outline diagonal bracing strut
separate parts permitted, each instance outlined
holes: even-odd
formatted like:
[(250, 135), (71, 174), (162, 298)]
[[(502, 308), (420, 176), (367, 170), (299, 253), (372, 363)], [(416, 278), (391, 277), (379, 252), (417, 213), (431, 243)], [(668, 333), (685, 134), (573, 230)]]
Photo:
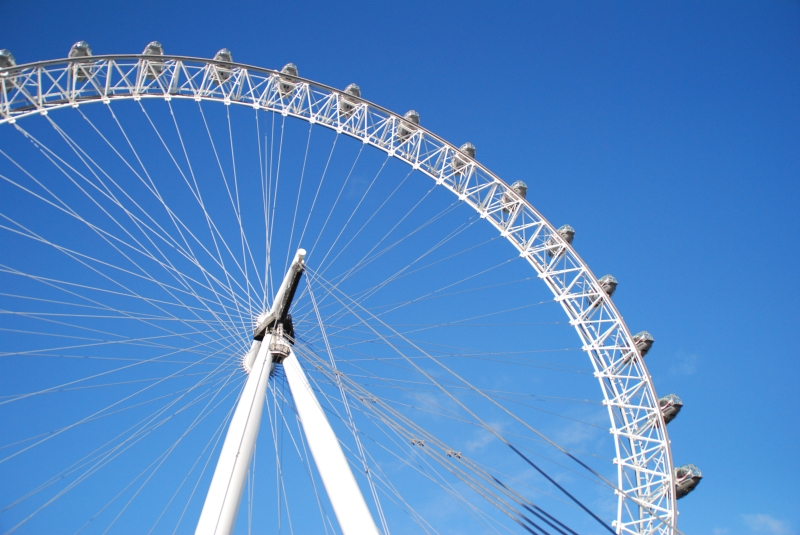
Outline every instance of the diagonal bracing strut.
[(294, 333), (289, 311), (305, 267), (305, 250), (299, 248), (278, 291), (269, 313), (259, 318), (251, 348), (243, 360), (243, 366), (249, 374), (231, 421), (194, 535), (230, 535), (233, 531), (238, 513), (243, 489), (259, 429), (268, 381), (275, 364), (282, 364), (309, 447), (337, 519), (344, 535), (379, 535), (378, 530), (339, 443), (291, 347), (294, 341)]

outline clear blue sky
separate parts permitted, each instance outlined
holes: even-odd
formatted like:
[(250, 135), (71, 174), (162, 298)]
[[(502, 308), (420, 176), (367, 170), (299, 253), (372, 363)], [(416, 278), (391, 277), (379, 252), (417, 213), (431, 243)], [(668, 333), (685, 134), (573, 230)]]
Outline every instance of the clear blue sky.
[(477, 158), (502, 177), (536, 184), (540, 196), (531, 202), (554, 224), (570, 223), (577, 229), (576, 248), (597, 274), (613, 272), (621, 284), (614, 299), (633, 331), (648, 329), (658, 341), (648, 363), (659, 393), (678, 392), (687, 406), (670, 429), (676, 464), (694, 462), (706, 475), (698, 491), (680, 502), (682, 528), (688, 533), (786, 535), (800, 532), (800, 496), (798, 356), (794, 337), (798, 331), (800, 202), (800, 2), (528, 2), (512, 3), (260, 2), (3, 2), (0, 47), (11, 49), (19, 63), (65, 56), (73, 41), (88, 40), (96, 54), (138, 52), (151, 40), (160, 40), (168, 53), (209, 57), (222, 47), (230, 48), (236, 61), (275, 68), (292, 60), (304, 76), (339, 88), (357, 81), (365, 98), (398, 112), (416, 108), (425, 126), (456, 144), (471, 140), (478, 148)]

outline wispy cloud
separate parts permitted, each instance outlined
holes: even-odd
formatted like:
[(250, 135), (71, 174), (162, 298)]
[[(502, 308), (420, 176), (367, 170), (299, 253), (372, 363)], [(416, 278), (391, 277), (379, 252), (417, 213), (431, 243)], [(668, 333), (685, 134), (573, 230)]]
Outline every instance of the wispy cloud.
[(767, 514), (762, 514), (751, 514), (743, 515), (744, 523), (751, 529), (753, 533), (762, 534), (760, 533), (775, 535), (793, 535), (796, 533), (788, 523), (777, 519)]
[(696, 354), (688, 354), (678, 353), (673, 360), (673, 364), (671, 365), (669, 370), (671, 375), (693, 375), (697, 372), (698, 366), (698, 358)]
[(714, 528), (712, 531), (713, 535), (727, 535), (730, 531), (729, 529), (725, 528)]

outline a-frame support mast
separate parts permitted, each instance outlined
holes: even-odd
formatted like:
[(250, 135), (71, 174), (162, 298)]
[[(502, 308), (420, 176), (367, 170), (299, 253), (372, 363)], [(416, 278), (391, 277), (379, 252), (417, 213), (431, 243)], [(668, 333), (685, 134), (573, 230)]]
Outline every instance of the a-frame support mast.
[(291, 347), (292, 340), (285, 339), (285, 331), (292, 330), (288, 313), (304, 269), (305, 250), (299, 249), (277, 293), (271, 310), (257, 326), (252, 347), (242, 362), (249, 375), (230, 423), (197, 527), (194, 535), (230, 535), (233, 531), (249, 466), (260, 426), (268, 381), (275, 363), (282, 363), (309, 447), (340, 526), (344, 535), (379, 535), (377, 528), (338, 441)]

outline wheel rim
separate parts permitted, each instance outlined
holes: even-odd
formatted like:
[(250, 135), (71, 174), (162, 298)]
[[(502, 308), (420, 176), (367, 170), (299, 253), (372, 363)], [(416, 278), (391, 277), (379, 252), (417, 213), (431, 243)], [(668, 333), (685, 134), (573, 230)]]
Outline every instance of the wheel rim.
[[(145, 99), (191, 99), (243, 105), (307, 121), (362, 141), (401, 161), (451, 192), (499, 231), (502, 237), (512, 244), (546, 284), (568, 316), (590, 358), (608, 409), (616, 450), (618, 499), (616, 528), (617, 532), (671, 532), (676, 520), (672, 464), (668, 438), (652, 382), (627, 326), (598, 281), (568, 242), (530, 204), (501, 179), (450, 144), (421, 127), (364, 100), (310, 81), (244, 65), (173, 56), (96, 56), (89, 65), (84, 57), (25, 65), (3, 70), (6, 90), (0, 92), (2, 117), (0, 123), (12, 123), (31, 115), (87, 103)], [(288, 98), (281, 83), (294, 85)]]

